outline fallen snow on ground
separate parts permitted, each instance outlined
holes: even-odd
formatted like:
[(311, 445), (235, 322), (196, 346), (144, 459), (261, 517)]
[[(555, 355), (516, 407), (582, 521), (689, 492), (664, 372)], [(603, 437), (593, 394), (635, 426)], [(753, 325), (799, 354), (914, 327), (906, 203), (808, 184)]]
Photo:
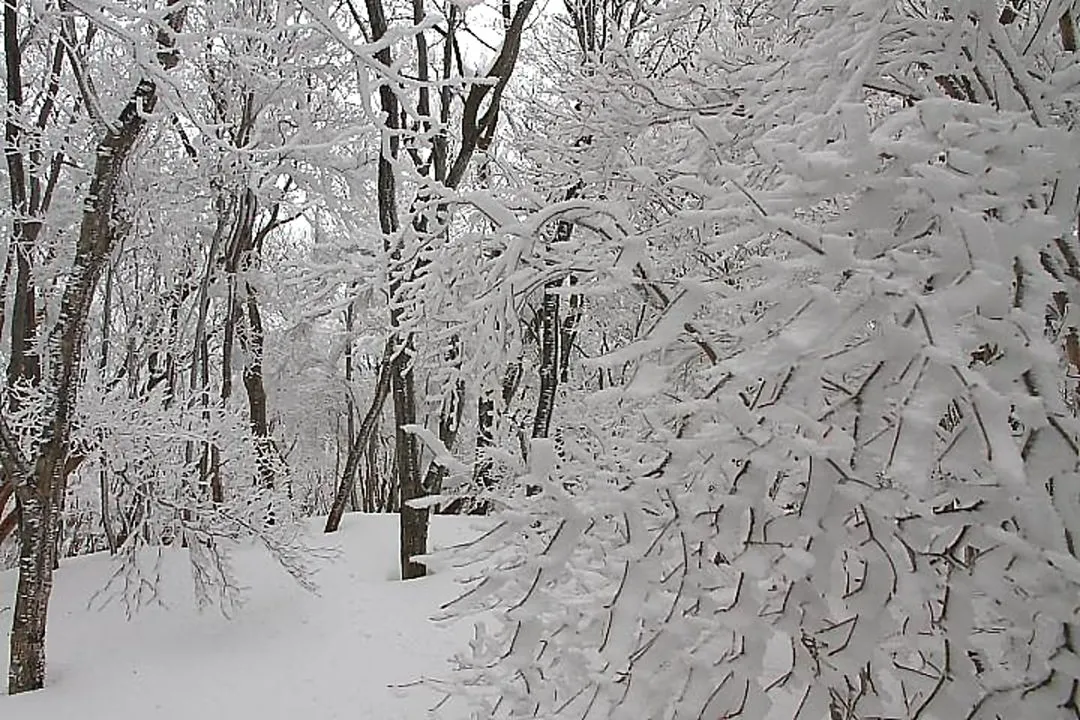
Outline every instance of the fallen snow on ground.
[[(246, 602), (228, 619), (212, 608), (199, 613), (192, 602), (185, 550), (170, 551), (164, 563), (168, 607), (145, 608), (129, 622), (118, 603), (89, 610), (88, 601), (106, 582), (113, 567), (108, 557), (96, 556), (65, 561), (57, 573), (48, 629), (49, 676), (45, 690), (13, 697), (0, 695), (0, 718), (7, 720), (51, 720), (68, 717), (84, 720), (334, 720), (420, 720), (439, 697), (424, 688), (397, 688), (423, 675), (443, 675), (447, 657), (469, 637), (469, 626), (440, 627), (429, 620), (441, 604), (461, 591), (450, 574), (406, 582), (397, 581), (397, 517), (347, 515), (338, 534), (313, 537), (318, 545), (340, 549), (340, 558), (320, 564), (318, 596), (299, 588), (263, 551), (247, 547), (235, 553), (235, 572), (245, 590)], [(478, 533), (467, 519), (435, 517), (432, 528), (432, 546), (440, 548)], [(1, 678), (7, 678), (6, 644), (15, 580), (13, 571), (0, 574), (0, 623), (5, 649), (0, 660)]]

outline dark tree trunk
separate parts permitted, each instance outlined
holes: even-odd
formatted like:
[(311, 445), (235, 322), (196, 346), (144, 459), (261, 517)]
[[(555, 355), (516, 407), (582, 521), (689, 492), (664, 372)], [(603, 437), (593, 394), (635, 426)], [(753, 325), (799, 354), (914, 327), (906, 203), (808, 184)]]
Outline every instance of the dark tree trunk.
[[(580, 298), (572, 298), (570, 309), (564, 324), (560, 324), (560, 313), (561, 297), (557, 292), (561, 285), (561, 281), (552, 281), (546, 285), (540, 313), (540, 361), (539, 374), (540, 384), (532, 434), (533, 438), (548, 438), (559, 382), (567, 380), (570, 351), (575, 338), (580, 311)], [(557, 224), (554, 242), (561, 244), (571, 241), (574, 225), (561, 219)], [(577, 197), (581, 188), (581, 182), (566, 191), (566, 200)]]
[(243, 371), (243, 380), (248, 398), (251, 430), (256, 444), (258, 471), (261, 485), (264, 489), (271, 490), (275, 487), (275, 469), (276, 453), (269, 425), (262, 362), (265, 341), (264, 330), (254, 288), (245, 282), (246, 290), (247, 329), (245, 335), (245, 342), (248, 358)]
[[(5, 150), (12, 210), (14, 215), (9, 250), (14, 255), (16, 276), (15, 293), (12, 307), (11, 350), (8, 368), (8, 387), (10, 391), (23, 381), (37, 382), (40, 367), (32, 347), (36, 322), (35, 291), (32, 278), (32, 252), (36, 231), (41, 225), (30, 221), (35, 209), (30, 206), (29, 180), (21, 147), (27, 131), (17, 118), (23, 107), (23, 87), (17, 3), (6, 2), (3, 9), (6, 76), (6, 102), (10, 108), (5, 123)], [(10, 400), (14, 408), (19, 400), (13, 394)]]
[(554, 281), (546, 286), (540, 312), (540, 359), (539, 374), (540, 384), (532, 432), (532, 438), (544, 438), (548, 437), (559, 380), (559, 356), (558, 352), (560, 295), (556, 292), (560, 284)]
[[(416, 425), (417, 419), (413, 363), (415, 340), (411, 330), (405, 327), (406, 315), (402, 290), (412, 278), (416, 267), (405, 262), (402, 238), (398, 237), (397, 191), (394, 164), (399, 157), (402, 122), (397, 93), (406, 90), (391, 80), (392, 72), (379, 87), (380, 107), (384, 117), (384, 148), (378, 163), (377, 194), (380, 224), (390, 265), (390, 343), (392, 354), (389, 365), (395, 413), (395, 468), (400, 496), (401, 549), (402, 578), (407, 579), (425, 574), (425, 566), (410, 559), (415, 555), (426, 553), (428, 510), (411, 508), (408, 503), (423, 496), (425, 490), (420, 473), (418, 443), (414, 434), (405, 430), (405, 426)], [(503, 44), (485, 79), (490, 82), (474, 82), (464, 97), (458, 151), (452, 162), (445, 156), (446, 140), (435, 137), (429, 161), (410, 148), (409, 154), (421, 175), (435, 174), (445, 187), (454, 188), (460, 183), (477, 148), (488, 148), (496, 126), (501, 95), (516, 63), (524, 24), (536, 0), (522, 0), (506, 29)], [(428, 79), (430, 70), (426, 37), (422, 30), (415, 33), (418, 86), (416, 110), (425, 131), (431, 128), (431, 88)], [(386, 38), (388, 25), (382, 0), (366, 0), (371, 40), (377, 44)], [(387, 42), (373, 55), (387, 70), (393, 67), (390, 46)], [(413, 22), (418, 25), (427, 17), (423, 0), (412, 0)], [(446, 207), (435, 211), (436, 224), (444, 222)], [(412, 229), (429, 230), (424, 219), (418, 218)], [(443, 108), (439, 116), (445, 121), (449, 116)], [(452, 98), (452, 94), (440, 94), (441, 98)]]
[[(399, 226), (397, 212), (396, 183), (393, 165), (398, 156), (399, 104), (394, 90), (388, 82), (380, 86), (380, 103), (384, 116), (387, 146), (379, 160), (377, 178), (377, 196), (380, 225), (390, 262), (390, 320), (391, 330), (388, 368), (395, 415), (395, 469), (400, 495), (400, 563), (402, 580), (426, 575), (426, 567), (412, 560), (412, 556), (426, 553), (428, 511), (409, 507), (408, 502), (422, 496), (418, 446), (415, 436), (404, 427), (416, 423), (415, 386), (412, 365), (414, 347), (411, 332), (401, 329), (405, 311), (399, 305), (403, 277), (401, 240), (395, 237)], [(381, 41), (389, 30), (381, 0), (366, 0), (373, 42)], [(376, 60), (389, 69), (392, 61), (389, 44), (375, 53)]]
[[(380, 475), (378, 461), (379, 436), (377, 432), (371, 432), (369, 436), (367, 448), (364, 454), (365, 468), (363, 481), (365, 489), (363, 497), (364, 512), (389, 511), (393, 510), (392, 500), (395, 489), (393, 480), (387, 483), (383, 481)], [(387, 393), (389, 380), (387, 375)]]
[[(216, 225), (207, 256), (206, 265), (198, 285), (197, 315), (189, 386), (192, 394), (198, 397), (204, 420), (209, 421), (211, 404), (210, 389), (209, 334), (207, 327), (210, 319), (211, 287), (213, 283), (219, 250), (229, 231), (229, 214), (231, 210), (228, 197), (222, 192), (215, 197)], [(218, 463), (214, 461), (215, 450), (210, 442), (204, 442), (198, 450), (200, 454), (199, 467), (199, 493), (208, 491), (213, 502), (223, 502), (224, 494), (218, 471)], [(186, 446), (185, 454), (187, 462), (193, 462), (197, 450), (194, 442)]]
[[(56, 544), (55, 534), (51, 529), (60, 523), (48, 521), (36, 523), (20, 533), (19, 572), (10, 641), (9, 694), (43, 688), (46, 668), (45, 649), (45, 632), (48, 604), (51, 593), (53, 567), (52, 563)], [(44, 519), (49, 511), (46, 507), (27, 502), (22, 504), (22, 511), (36, 518)]]
[[(25, 381), (36, 383), (40, 373), (38, 360), (35, 356), (32, 346), (36, 322), (35, 297), (36, 291), (31, 278), (30, 243), (23, 232), (19, 230), (12, 239), (17, 255), (15, 293), (12, 309), (11, 332), (12, 336), (11, 355), (8, 368), (8, 384), (11, 389), (17, 388), (18, 384)], [(12, 403), (17, 403), (15, 395), (11, 399)]]
[(487, 451), (494, 445), (495, 403), (492, 391), (485, 393), (478, 399), (477, 412), (477, 435), (476, 439), (477, 461), (473, 476), (474, 484), (481, 489), (487, 489), (491, 487), (492, 481), (491, 475), (492, 467), (492, 461)]
[[(344, 351), (346, 391), (345, 395), (346, 403), (346, 456), (351, 453), (353, 439), (356, 434), (356, 419), (357, 410), (352, 390), (354, 377), (354, 356), (355, 302), (350, 302), (344, 313), (344, 320), (346, 340)], [(355, 473), (358, 471), (354, 468), (352, 476), (343, 476), (342, 481), (349, 483), (349, 492), (347, 500), (347, 509), (355, 512), (361, 508)], [(348, 464), (348, 457), (346, 457), (346, 465)]]
[(403, 581), (426, 575), (426, 566), (413, 560), (415, 556), (425, 554), (427, 550), (428, 524), (429, 510), (425, 508), (414, 508), (409, 505), (410, 501), (424, 496), (419, 463), (419, 449), (416, 435), (406, 430), (404, 426), (416, 423), (415, 389), (411, 357), (415, 353), (410, 334), (395, 353), (391, 361), (391, 393), (393, 397), (396, 421), (395, 442), (395, 464), (400, 496), (400, 551), (401, 573)]
[(338, 530), (348, 500), (354, 486), (358, 468), (365, 451), (370, 455), (371, 440), (374, 436), (391, 385), (390, 370), (390, 351), (388, 345), (380, 365), (371, 404), (356, 434), (351, 438), (346, 463), (337, 487), (324, 532), (330, 533)]
[[(569, 381), (570, 360), (573, 349), (577, 339), (579, 325), (582, 314), (582, 295), (573, 293), (568, 299), (568, 307), (561, 328), (559, 344), (559, 375), (560, 383), (564, 384)], [(577, 283), (576, 277), (571, 275), (567, 283), (572, 287)]]
[[(489, 390), (478, 399), (477, 416), (477, 457), (473, 475), (473, 483), (480, 490), (490, 490), (495, 483), (492, 477), (493, 463), (485, 451), (494, 446), (494, 436), (496, 416), (495, 390)], [(519, 385), (522, 367), (520, 361), (510, 362), (502, 381), (500, 391), (503, 411), (508, 410)], [(466, 499), (457, 498), (443, 507), (442, 512), (446, 514), (459, 514), (466, 511), (474, 515), (486, 515), (491, 509), (491, 503), (485, 499), (469, 503)]]
[[(62, 294), (57, 322), (45, 342), (50, 359), (46, 389), (48, 401), (37, 434), (40, 442), (32, 464), (24, 457), (16, 438), (0, 413), (0, 460), (13, 483), (19, 515), (20, 561), (10, 646), (9, 689), (10, 695), (41, 688), (45, 678), (45, 630), (61, 523), (61, 510), (66, 488), (66, 470), (83, 341), (93, 292), (116, 238), (116, 199), (120, 174), (157, 101), (156, 82), (143, 78), (115, 124), (98, 143), (71, 270)], [(182, 26), (184, 10), (170, 12), (157, 36), (159, 62), (167, 71), (177, 64), (173, 33)], [(15, 11), (13, 2), (5, 5), (5, 43), (14, 32)]]
[[(102, 457), (98, 468), (101, 517), (102, 528), (105, 533), (110, 554), (115, 554), (119, 546), (118, 538), (113, 525), (110, 508), (110, 475), (108, 471), (109, 462), (107, 457)], [(102, 321), (102, 336), (98, 367), (103, 377), (108, 368), (110, 356), (111, 338), (112, 291), (114, 275), (111, 263), (105, 277), (105, 281)]]
[[(233, 368), (232, 361), (234, 342), (238, 339), (246, 357), (241, 374), (248, 401), (249, 423), (255, 445), (258, 476), (261, 487), (270, 491), (275, 487), (277, 454), (270, 429), (263, 370), (265, 335), (256, 289), (244, 276), (255, 266), (266, 236), (279, 225), (280, 204), (274, 207), (267, 222), (256, 232), (259, 199), (252, 189), (246, 189), (236, 197), (232, 231), (225, 254), (224, 267), (229, 289), (223, 340), (221, 397), (224, 404), (231, 397)], [(255, 120), (252, 95), (245, 97), (243, 118), (236, 142), (241, 144), (246, 141)], [(215, 502), (222, 502), (224, 493), (220, 485), (220, 474), (215, 469), (211, 479)], [(267, 520), (273, 521), (272, 510)]]
[[(222, 340), (222, 363), (220, 398), (223, 407), (231, 399), (233, 387), (233, 358), (237, 336), (237, 327), (243, 320), (246, 289), (242, 289), (239, 274), (250, 262), (250, 255), (254, 232), (257, 198), (249, 188), (233, 197), (231, 203), (221, 203), (218, 207), (227, 207), (232, 216), (230, 220), (219, 216), (219, 225), (231, 223), (232, 228), (224, 254), (224, 271), (228, 289)], [(213, 503), (224, 503), (224, 490), (219, 469), (220, 454), (217, 448), (211, 448), (208, 468)], [(257, 434), (255, 440), (261, 482), (262, 478), (263, 451)], [(248, 417), (254, 432), (256, 418), (253, 411)], [(245, 389), (247, 389), (247, 366), (243, 370)], [(249, 405), (255, 405), (257, 400), (253, 402), (249, 391)], [(240, 129), (240, 133), (245, 133), (246, 125)]]
[[(438, 437), (443, 446), (449, 450), (455, 446), (462, 414), (464, 393), (464, 383), (459, 381), (455, 385), (448, 400), (440, 411)], [(442, 492), (442, 487), (446, 477), (446, 468), (433, 458), (428, 468), (423, 481), (423, 489), (426, 494), (437, 495)]]

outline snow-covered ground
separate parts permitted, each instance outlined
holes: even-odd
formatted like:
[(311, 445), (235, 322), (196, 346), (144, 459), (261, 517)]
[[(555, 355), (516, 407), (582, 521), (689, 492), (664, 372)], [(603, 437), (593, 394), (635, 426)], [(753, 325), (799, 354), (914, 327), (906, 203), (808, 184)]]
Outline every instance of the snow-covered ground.
[[(112, 568), (109, 557), (95, 556), (65, 561), (58, 572), (48, 634), (49, 681), (45, 690), (13, 697), (0, 694), (0, 718), (7, 720), (50, 720), (69, 717), (81, 720), (286, 720), (389, 720), (422, 718), (439, 697), (424, 688), (398, 689), (422, 675), (443, 675), (446, 659), (469, 634), (469, 626), (443, 628), (428, 621), (441, 604), (461, 591), (449, 574), (403, 583), (396, 580), (397, 536), (396, 516), (346, 516), (339, 534), (315, 537), (317, 544), (340, 549), (340, 558), (324, 563), (318, 574), (319, 594), (314, 596), (297, 586), (263, 551), (248, 547), (235, 554), (235, 573), (246, 588), (246, 602), (227, 620), (217, 609), (194, 610), (185, 551), (171, 551), (164, 565), (167, 608), (147, 607), (129, 621), (119, 604), (89, 610), (88, 601), (105, 583)], [(477, 532), (468, 519), (435, 517), (431, 533), (434, 548), (461, 541)], [(0, 573), (0, 630), (4, 641), (0, 670), (6, 685), (7, 647), (15, 574)]]

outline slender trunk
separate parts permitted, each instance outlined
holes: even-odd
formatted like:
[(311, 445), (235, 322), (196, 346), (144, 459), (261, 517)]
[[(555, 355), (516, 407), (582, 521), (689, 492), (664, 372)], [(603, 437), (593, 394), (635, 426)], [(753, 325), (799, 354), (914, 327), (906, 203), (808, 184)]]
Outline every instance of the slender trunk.
[[(397, 93), (405, 89), (392, 83), (388, 76), (379, 88), (380, 106), (383, 116), (383, 150), (378, 163), (377, 192), (380, 224), (389, 261), (390, 339), (392, 354), (390, 363), (391, 387), (395, 411), (395, 467), (400, 498), (401, 563), (403, 580), (423, 575), (426, 568), (410, 558), (426, 552), (428, 511), (411, 508), (409, 502), (422, 496), (425, 489), (420, 475), (418, 442), (415, 435), (403, 429), (417, 421), (413, 359), (415, 355), (415, 337), (406, 324), (403, 290), (416, 270), (410, 260), (406, 268), (402, 239), (398, 237), (397, 194), (394, 164), (398, 160), (402, 122)], [(409, 152), (421, 175), (427, 175), (433, 166), (447, 188), (456, 188), (461, 181), (476, 150), (489, 148), (496, 127), (501, 96), (517, 60), (524, 24), (536, 0), (522, 0), (506, 30), (503, 45), (486, 77), (490, 82), (473, 82), (463, 101), (458, 151), (452, 163), (444, 155), (445, 146), (436, 138), (430, 160), (424, 160), (418, 152)], [(418, 86), (417, 113), (422, 129), (432, 121), (428, 49), (423, 31), (415, 33)], [(372, 42), (379, 43), (386, 38), (388, 26), (382, 0), (366, 0)], [(393, 67), (390, 46), (387, 42), (374, 55), (376, 60), (387, 69)], [(423, 0), (412, 0), (413, 22), (418, 25), (427, 18)], [(435, 222), (444, 225), (446, 209), (444, 205), (435, 209)], [(425, 220), (417, 216), (411, 230), (422, 228)], [(442, 108), (440, 118), (449, 117)], [(444, 54), (444, 67), (450, 57)]]
[[(405, 329), (406, 311), (402, 304), (405, 284), (412, 278), (404, 253), (404, 239), (394, 238), (391, 252), (390, 315), (393, 349), (390, 361), (391, 393), (395, 414), (395, 468), (400, 496), (399, 523), (401, 580), (426, 576), (426, 566), (412, 559), (427, 552), (429, 510), (410, 507), (409, 502), (424, 496), (423, 480), (421, 476), (419, 444), (416, 436), (404, 428), (418, 422), (413, 361), (415, 354), (415, 336), (411, 330)], [(416, 34), (419, 74), (423, 83), (428, 74), (426, 41), (422, 32)], [(420, 86), (418, 112), (422, 116), (429, 116), (429, 89), (423, 84)], [(395, 218), (393, 226), (383, 228), (388, 239), (399, 226), (396, 217), (396, 187), (393, 183), (389, 194), (380, 193), (380, 202), (389, 197), (395, 198)], [(423, 0), (413, 0), (414, 22), (418, 24), (423, 15)], [(394, 169), (388, 164), (386, 168), (392, 183)]]
[[(546, 284), (545, 293), (539, 313), (540, 329), (539, 335), (540, 355), (540, 363), (538, 372), (540, 383), (537, 398), (531, 437), (535, 439), (548, 437), (559, 383), (559, 347), (560, 333), (559, 326), (560, 296), (556, 291), (561, 283), (554, 281)], [(525, 487), (526, 495), (531, 496), (540, 492), (540, 486), (528, 483)], [(528, 460), (528, 447), (523, 436), (521, 442), (523, 457)]]
[[(477, 400), (477, 419), (476, 458), (473, 474), (473, 484), (479, 491), (490, 490), (494, 485), (494, 479), (491, 475), (493, 468), (493, 462), (486, 450), (495, 446), (496, 401), (494, 389), (486, 389)], [(518, 359), (509, 364), (503, 377), (499, 391), (501, 398), (503, 412), (508, 410), (518, 387), (521, 376), (521, 363)], [(474, 515), (485, 515), (491, 510), (491, 503), (485, 499), (478, 500), (458, 497), (442, 507), (440, 511), (445, 514), (459, 514), (466, 511)]]
[(372, 432), (369, 436), (367, 447), (364, 453), (365, 468), (364, 475), (364, 481), (366, 489), (364, 497), (364, 512), (386, 512), (391, 510), (389, 498), (392, 493), (384, 491), (384, 487), (379, 470), (378, 458), (379, 436), (378, 432)]
[[(582, 311), (582, 298), (580, 294), (572, 294), (569, 298), (567, 312), (559, 330), (558, 366), (559, 382), (566, 383), (569, 378), (570, 357), (577, 335), (578, 327)], [(556, 225), (555, 243), (564, 244), (571, 242), (575, 225), (561, 218)], [(579, 181), (565, 192), (565, 201), (573, 200), (579, 196), (584, 187), (583, 182)], [(591, 136), (581, 136), (575, 142), (575, 147), (586, 147), (592, 144)], [(572, 287), (577, 284), (576, 277), (571, 273), (567, 283)]]
[(228, 292), (226, 304), (226, 314), (223, 327), (221, 360), (222, 364), (220, 398), (222, 406), (226, 406), (232, 395), (232, 376), (233, 372), (232, 359), (235, 349), (236, 324), (239, 320), (240, 312), (235, 276), (231, 275), (228, 279)]
[[(477, 422), (476, 457), (473, 473), (473, 486), (480, 490), (489, 489), (493, 483), (491, 476), (493, 464), (486, 450), (494, 446), (494, 433), (495, 403), (490, 390), (477, 400)], [(438, 510), (439, 514), (454, 515), (461, 514), (467, 510), (473, 514), (482, 515), (488, 513), (489, 505), (486, 500), (478, 500), (465, 497), (458, 497), (445, 504), (441, 504)], [(440, 420), (440, 440), (448, 447), (444, 434), (444, 415)], [(440, 466), (439, 488), (435, 492), (441, 492), (442, 470)], [(450, 436), (451, 443), (456, 437), (456, 429)], [(456, 423), (460, 423), (461, 413), (457, 412)], [(437, 466), (433, 463), (429, 473)]]
[[(224, 195), (219, 194), (215, 199), (217, 222), (207, 255), (205, 269), (199, 283), (197, 313), (190, 380), (190, 389), (193, 395), (197, 395), (204, 419), (208, 422), (210, 417), (209, 337), (208, 328), (211, 302), (210, 289), (213, 281), (218, 252), (228, 230), (227, 214), (229, 207)], [(199, 471), (200, 493), (208, 488), (212, 501), (216, 503), (224, 502), (224, 495), (214, 449), (209, 442), (203, 442), (200, 450)], [(192, 462), (196, 451), (194, 443), (188, 443), (185, 454), (187, 462)]]
[(388, 344), (380, 365), (371, 404), (356, 434), (350, 438), (350, 445), (344, 470), (338, 484), (325, 528), (326, 533), (335, 532), (339, 527), (351, 490), (355, 485), (355, 479), (360, 461), (374, 436), (382, 410), (391, 388), (390, 349)]
[[(223, 330), (221, 383), (220, 398), (222, 407), (226, 406), (232, 396), (233, 382), (233, 357), (238, 325), (243, 319), (245, 302), (242, 297), (247, 291), (241, 289), (239, 272), (249, 261), (255, 220), (257, 199), (251, 190), (244, 190), (226, 206), (234, 212), (230, 237), (225, 249), (224, 270), (228, 291)], [(220, 470), (220, 449), (211, 448), (209, 473), (212, 499), (216, 503), (224, 503), (224, 491)], [(264, 452), (260, 439), (257, 434), (255, 439), (260, 481), (266, 483), (263, 476)], [(265, 411), (265, 398), (253, 400), (249, 391), (249, 405), (256, 406), (253, 412)], [(248, 369), (246, 364), (243, 373), (246, 390), (248, 383)], [(253, 431), (258, 420), (253, 413), (250, 418)], [(228, 224), (228, 220), (219, 217), (219, 225)], [(261, 423), (265, 427), (265, 416)], [(260, 383), (256, 393), (262, 388)]]
[[(452, 390), (449, 398), (440, 410), (438, 429), (438, 437), (443, 446), (449, 450), (453, 447), (456, 441), (461, 421), (465, 388), (463, 381), (457, 381)], [(426, 494), (439, 495), (442, 491), (442, 485), (446, 475), (446, 468), (433, 458), (429, 465), (423, 481), (423, 487)]]
[(544, 438), (548, 437), (559, 381), (558, 362), (559, 322), (560, 296), (556, 291), (559, 286), (558, 282), (547, 283), (541, 308), (540, 353), (539, 380), (540, 384), (532, 432), (532, 438)]
[[(344, 313), (344, 320), (346, 340), (344, 352), (346, 391), (345, 395), (346, 405), (346, 457), (351, 453), (352, 440), (356, 433), (356, 417), (357, 409), (352, 390), (354, 375), (354, 351), (353, 334), (355, 327), (355, 302), (350, 302)], [(348, 509), (354, 512), (360, 509), (360, 503), (357, 488), (356, 475), (351, 476), (344, 476), (341, 481), (349, 483)], [(335, 477), (338, 473), (339, 467), (335, 472)]]
[[(36, 317), (31, 255), (33, 248), (30, 199), (27, 192), (28, 179), (21, 147), (26, 130), (18, 118), (23, 108), (23, 86), (17, 3), (5, 2), (3, 10), (6, 77), (6, 102), (9, 108), (6, 119), (4, 144), (13, 221), (9, 252), (14, 253), (16, 278), (11, 327), (11, 350), (8, 367), (8, 387), (10, 392), (22, 381), (36, 382), (40, 369), (32, 347)], [(11, 407), (17, 407), (18, 399), (13, 392), (10, 398)]]
[[(230, 290), (224, 328), (221, 395), (223, 406), (232, 395), (232, 359), (234, 343), (238, 336), (245, 358), (241, 374), (248, 401), (250, 427), (255, 445), (258, 477), (262, 489), (271, 490), (275, 487), (277, 455), (270, 432), (263, 369), (265, 334), (256, 289), (245, 276), (253, 268), (264, 237), (277, 224), (277, 207), (264, 227), (257, 234), (255, 228), (258, 209), (258, 196), (250, 189), (245, 189), (235, 200), (236, 212), (230, 239), (225, 255), (224, 268)], [(254, 122), (253, 99), (250, 93), (245, 100), (240, 139), (246, 138)], [(212, 479), (216, 499), (223, 494), (220, 484), (220, 473), (214, 471)], [(272, 510), (267, 520), (273, 521)]]
[[(11, 355), (8, 367), (8, 387), (13, 390), (22, 382), (30, 382), (36, 384), (40, 374), (40, 365), (33, 349), (33, 341), (36, 326), (35, 289), (32, 278), (31, 247), (21, 231), (17, 231), (12, 240), (17, 252), (15, 292), (12, 308), (11, 337)], [(17, 406), (18, 400), (16, 395), (12, 393), (11, 402), (13, 408)]]
[[(102, 457), (98, 471), (101, 514), (101, 524), (106, 536), (110, 554), (115, 554), (119, 546), (118, 539), (113, 527), (110, 509), (110, 495), (108, 465), (108, 458)], [(106, 273), (102, 317), (102, 333), (101, 352), (99, 360), (99, 370), (103, 377), (108, 367), (110, 351), (113, 271), (113, 265), (110, 264)]]
[[(568, 299), (568, 307), (561, 328), (559, 344), (559, 374), (560, 384), (569, 382), (570, 361), (573, 348), (577, 340), (579, 325), (583, 310), (582, 305), (583, 300), (580, 294), (574, 293)], [(575, 276), (571, 275), (567, 283), (572, 287), (578, 283)]]
[[(560, 327), (560, 313), (561, 297), (557, 292), (561, 284), (559, 280), (546, 284), (540, 314), (540, 361), (539, 374), (540, 384), (532, 433), (533, 438), (548, 438), (559, 382), (567, 380), (570, 351), (575, 338), (580, 311), (580, 299), (572, 300), (565, 323)], [(570, 242), (574, 225), (561, 219), (557, 225), (554, 242), (561, 244)], [(577, 197), (581, 189), (580, 182), (566, 192), (567, 201)]]
[(481, 395), (477, 403), (477, 436), (476, 441), (477, 461), (473, 476), (474, 482), (477, 487), (483, 489), (489, 489), (492, 483), (491, 476), (492, 462), (486, 451), (494, 445), (495, 403), (492, 390)]

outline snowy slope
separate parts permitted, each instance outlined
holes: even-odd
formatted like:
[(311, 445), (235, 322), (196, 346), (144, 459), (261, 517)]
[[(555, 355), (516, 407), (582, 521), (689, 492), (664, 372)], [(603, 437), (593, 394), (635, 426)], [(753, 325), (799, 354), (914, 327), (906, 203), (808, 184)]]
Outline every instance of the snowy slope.
[[(425, 674), (442, 674), (448, 654), (469, 635), (469, 627), (440, 628), (427, 619), (460, 589), (449, 574), (404, 583), (396, 581), (397, 533), (396, 516), (347, 516), (338, 534), (316, 538), (321, 545), (340, 548), (342, 556), (323, 565), (317, 577), (321, 593), (316, 597), (301, 589), (261, 551), (243, 548), (235, 557), (235, 569), (248, 601), (229, 620), (213, 609), (198, 613), (191, 602), (189, 574), (182, 551), (174, 551), (165, 559), (166, 608), (150, 607), (128, 622), (119, 604), (88, 610), (88, 599), (105, 583), (112, 567), (107, 557), (97, 556), (66, 561), (59, 570), (49, 624), (49, 676), (46, 690), (14, 697), (0, 696), (0, 717), (4, 720), (48, 720), (73, 716), (83, 720), (286, 720), (388, 720), (421, 718), (438, 697), (426, 690), (393, 688)], [(468, 519), (435, 517), (431, 533), (435, 548), (475, 535)], [(4, 643), (0, 671), (7, 684), (7, 643), (15, 576), (10, 572), (0, 574), (0, 626)]]

